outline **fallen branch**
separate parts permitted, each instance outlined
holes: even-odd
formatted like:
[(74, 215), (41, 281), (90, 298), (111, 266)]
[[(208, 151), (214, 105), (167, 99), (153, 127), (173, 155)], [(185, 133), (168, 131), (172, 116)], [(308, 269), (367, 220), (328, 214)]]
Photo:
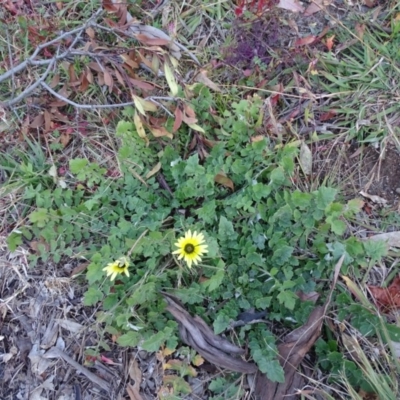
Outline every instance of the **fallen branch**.
[(56, 38), (48, 42), (39, 45), (31, 56), (27, 59), (21, 63), (15, 66), (5, 73), (0, 76), (0, 83), (8, 79), (26, 68), (31, 65), (45, 65), (53, 63), (53, 62), (66, 57), (70, 49), (76, 44), (76, 40), (73, 41), (68, 50), (60, 55), (49, 60), (35, 60), (38, 54), (47, 47), (58, 43), (62, 40), (70, 37), (74, 35), (82, 32), (92, 25), (97, 17), (104, 11), (100, 8), (85, 24), (80, 27), (68, 32), (63, 33)]

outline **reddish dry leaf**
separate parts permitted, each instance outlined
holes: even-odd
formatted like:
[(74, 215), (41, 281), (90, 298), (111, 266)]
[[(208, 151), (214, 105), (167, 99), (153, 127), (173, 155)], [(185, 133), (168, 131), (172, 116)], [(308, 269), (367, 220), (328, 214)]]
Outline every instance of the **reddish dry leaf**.
[[(16, 15), (19, 14), (19, 10), (14, 5), (12, 0), (6, 0), (4, 4), (3, 5), (12, 15)], [(20, 5), (22, 4), (17, 4)]]
[(146, 82), (131, 78), (129, 78), (129, 81), (135, 86), (141, 89), (146, 91), (150, 91), (154, 90), (154, 86), (151, 84)]
[(104, 74), (99, 74), (97, 77), (97, 81), (98, 85), (102, 86), (105, 85)]
[(155, 137), (163, 137), (165, 136), (171, 139), (173, 138), (172, 134), (163, 127), (158, 127), (148, 126), (149, 129)]
[(182, 111), (179, 107), (179, 106), (175, 109), (174, 116), (175, 114), (175, 119), (172, 131), (174, 133), (179, 129), (182, 123), (183, 119), (183, 115)]
[[(86, 269), (90, 263), (89, 262), (85, 262), (85, 263), (80, 264), (75, 267), (72, 271), (70, 275), (70, 277), (72, 277), (86, 270)], [(65, 175), (60, 173), (59, 171), (59, 175)]]
[(400, 307), (400, 275), (398, 275), (387, 288), (383, 288), (375, 286), (369, 285), (368, 286), (369, 289), (378, 306), (380, 307), (382, 311), (388, 312), (392, 310), (399, 309)]
[(156, 46), (163, 45), (167, 45), (171, 42), (170, 41), (165, 39), (159, 38), (151, 38), (143, 34), (135, 34), (136, 38), (141, 42), (146, 45)]
[(50, 131), (52, 127), (52, 123), (51, 125), (52, 120), (52, 116), (46, 109), (44, 112), (44, 119), (45, 133), (50, 132)]
[(371, 8), (377, 5), (378, 3), (378, 1), (376, 0), (364, 0), (364, 3), (366, 6)]
[(112, 90), (114, 82), (112, 77), (110, 73), (106, 70), (104, 70), (104, 80), (105, 84), (109, 87), (110, 93)]
[(75, 72), (74, 66), (73, 64), (69, 64), (68, 68), (69, 78), (69, 84), (72, 84), (78, 81), (78, 79)]
[(366, 27), (366, 25), (364, 24), (356, 23), (355, 28), (356, 33), (358, 38), (361, 40), (363, 39), (364, 34)]
[(329, 51), (333, 50), (331, 49), (333, 48), (335, 35), (332, 36), (326, 39), (326, 45)]
[(95, 32), (93, 28), (90, 27), (86, 29), (86, 34), (90, 37), (88, 38), (95, 39)]
[(123, 78), (120, 72), (116, 69), (114, 69), (115, 74), (118, 81), (124, 88), (126, 88), (124, 79)]
[(331, 0), (330, 1), (324, 0), (313, 0), (312, 2), (307, 8), (304, 13), (305, 18), (306, 17), (318, 12), (322, 10), (331, 3)]
[(184, 107), (184, 108), (186, 115), (192, 118), (195, 118), (196, 116), (195, 112), (194, 111), (189, 105), (185, 104)]
[(113, 13), (117, 12), (118, 10), (118, 8), (116, 4), (115, 6), (112, 0), (103, 0), (102, 3), (103, 8), (107, 11)]
[(87, 72), (83, 71), (81, 74), (80, 79), (81, 83), (79, 89), (80, 92), (85, 92), (89, 86), (89, 81), (87, 77)]
[(337, 114), (338, 113), (334, 110), (331, 110), (327, 112), (321, 114), (319, 119), (321, 123), (329, 120), (336, 116)]
[(44, 118), (43, 114), (38, 114), (30, 124), (29, 126), (32, 128), (38, 128), (43, 126), (44, 122)]
[(49, 86), (54, 89), (58, 84), (60, 80), (60, 76), (59, 74), (55, 74), (50, 83)]
[(294, 44), (296, 46), (300, 46), (312, 44), (318, 40), (318, 37), (313, 35), (312, 35), (297, 39)]
[(101, 361), (107, 364), (112, 365), (117, 365), (119, 364), (115, 362), (111, 359), (103, 355), (101, 355), (100, 358)]
[(104, 67), (102, 67), (96, 62), (90, 62), (88, 65), (89, 68), (97, 72), (103, 72)]

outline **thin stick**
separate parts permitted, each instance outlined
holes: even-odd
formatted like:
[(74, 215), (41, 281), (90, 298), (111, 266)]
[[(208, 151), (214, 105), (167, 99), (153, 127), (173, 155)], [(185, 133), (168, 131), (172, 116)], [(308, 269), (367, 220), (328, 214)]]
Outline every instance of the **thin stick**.
[(51, 68), (53, 67), (55, 63), (55, 59), (53, 59), (51, 63), (50, 62), (46, 70), (38, 80), (13, 99), (7, 102), (2, 103), (2, 106), (7, 108), (12, 106), (16, 104), (22, 100), (28, 95), (34, 91), (38, 86), (44, 83), (43, 81), (44, 81), (50, 72)]

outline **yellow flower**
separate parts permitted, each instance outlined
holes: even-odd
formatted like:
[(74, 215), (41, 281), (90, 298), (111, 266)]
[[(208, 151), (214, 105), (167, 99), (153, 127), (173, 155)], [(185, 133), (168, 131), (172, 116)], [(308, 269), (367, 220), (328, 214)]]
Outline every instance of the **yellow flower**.
[(208, 252), (207, 247), (208, 247), (204, 242), (204, 235), (195, 231), (192, 233), (190, 230), (185, 233), (185, 236), (179, 239), (174, 245), (179, 248), (171, 254), (179, 254), (178, 260), (183, 258), (186, 262), (189, 268), (192, 266), (192, 263), (196, 265), (201, 259), (203, 254)]
[(128, 269), (129, 265), (129, 261), (126, 257), (122, 257), (117, 260), (108, 264), (107, 265), (104, 269), (102, 270), (107, 272), (107, 277), (111, 275), (110, 280), (113, 281), (119, 273), (120, 274), (125, 273), (126, 276), (129, 277), (129, 273)]

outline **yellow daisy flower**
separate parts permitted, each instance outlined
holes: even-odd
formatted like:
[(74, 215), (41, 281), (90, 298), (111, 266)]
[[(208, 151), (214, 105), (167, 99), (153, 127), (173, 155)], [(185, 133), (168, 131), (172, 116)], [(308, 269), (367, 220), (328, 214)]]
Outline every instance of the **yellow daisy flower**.
[(178, 259), (184, 259), (190, 269), (191, 265), (192, 267), (192, 263), (196, 265), (201, 259), (203, 254), (208, 252), (208, 246), (203, 242), (205, 241), (203, 233), (198, 233), (194, 230), (193, 235), (190, 230), (185, 233), (185, 237), (180, 238), (174, 245), (179, 248), (171, 254), (179, 254)]
[(124, 272), (126, 276), (129, 277), (129, 273), (128, 269), (129, 265), (129, 261), (126, 257), (122, 257), (117, 260), (108, 264), (107, 265), (104, 269), (102, 270), (107, 272), (107, 277), (111, 275), (110, 280), (112, 281), (115, 279), (118, 274), (123, 274)]

